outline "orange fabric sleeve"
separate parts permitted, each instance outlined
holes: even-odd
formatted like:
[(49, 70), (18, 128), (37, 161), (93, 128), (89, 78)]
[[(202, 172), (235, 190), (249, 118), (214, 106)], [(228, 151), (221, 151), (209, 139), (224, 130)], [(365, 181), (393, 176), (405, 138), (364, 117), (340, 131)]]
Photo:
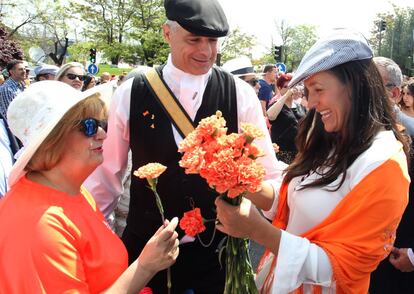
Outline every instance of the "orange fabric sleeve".
[[(353, 188), (334, 209), (329, 216), (318, 225), (301, 236), (316, 244), (325, 250), (331, 262), (334, 278), (337, 286), (336, 293), (368, 293), (370, 274), (389, 253), (394, 243), (396, 230), (408, 201), (409, 180), (406, 159), (402, 150), (370, 173)], [(288, 183), (284, 183), (280, 191), (277, 212), (272, 224), (281, 229), (285, 229), (288, 221), (289, 209), (287, 202), (287, 193)], [(278, 280), (273, 275), (274, 266), (268, 276), (267, 283), (263, 289), (270, 289), (270, 283)], [(263, 261), (270, 252), (266, 251), (259, 266), (259, 271)], [(318, 287), (314, 287), (314, 294), (322, 290)], [(301, 293), (302, 289), (300, 287), (295, 293)]]

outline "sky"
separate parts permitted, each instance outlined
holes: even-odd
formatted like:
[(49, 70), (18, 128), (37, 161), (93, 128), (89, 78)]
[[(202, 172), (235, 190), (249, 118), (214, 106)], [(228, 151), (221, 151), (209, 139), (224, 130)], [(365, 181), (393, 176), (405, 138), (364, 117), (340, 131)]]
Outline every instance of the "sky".
[(299, 24), (315, 25), (317, 28), (317, 34), (321, 36), (329, 31), (329, 29), (340, 27), (348, 27), (358, 30), (369, 38), (373, 23), (376, 18), (377, 13), (393, 12), (392, 3), (400, 7), (414, 7), (414, 0), (313, 0), (288, 0), (284, 1), (276, 0), (218, 0), (221, 4), (226, 14), (231, 29), (239, 27), (241, 31), (255, 36), (257, 44), (253, 51), (253, 58), (260, 57), (272, 43), (276, 45), (282, 45), (276, 30), (276, 24), (282, 20), (291, 26), (301, 25)]

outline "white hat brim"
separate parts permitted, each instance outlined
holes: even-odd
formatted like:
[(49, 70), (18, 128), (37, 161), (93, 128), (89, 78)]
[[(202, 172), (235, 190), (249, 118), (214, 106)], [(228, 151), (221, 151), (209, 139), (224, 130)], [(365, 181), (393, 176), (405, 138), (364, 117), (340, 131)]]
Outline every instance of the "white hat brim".
[[(48, 124), (40, 130), (36, 137), (31, 139), (29, 143), (18, 152), (18, 157), (11, 170), (8, 180), (9, 187), (11, 187), (22, 177), (26, 174), (25, 168), (32, 157), (43, 142), (65, 114), (74, 106), (78, 103), (94, 94), (99, 93), (101, 98), (107, 106), (109, 106), (109, 102), (113, 92), (115, 81), (96, 86), (83, 92), (79, 92), (79, 95), (67, 102), (61, 110), (48, 120)], [(51, 82), (55, 83), (57, 81), (43, 81), (38, 83), (47, 83)]]

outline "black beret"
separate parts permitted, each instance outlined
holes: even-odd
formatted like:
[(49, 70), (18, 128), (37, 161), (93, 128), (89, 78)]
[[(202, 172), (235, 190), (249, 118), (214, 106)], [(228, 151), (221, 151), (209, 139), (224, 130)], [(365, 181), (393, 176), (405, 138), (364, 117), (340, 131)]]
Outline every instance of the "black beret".
[(166, 12), (166, 16), (168, 20), (175, 21), (186, 30), (196, 35), (210, 37), (222, 37), (227, 35), (229, 28), (225, 14), (217, 0), (165, 0), (164, 5)]

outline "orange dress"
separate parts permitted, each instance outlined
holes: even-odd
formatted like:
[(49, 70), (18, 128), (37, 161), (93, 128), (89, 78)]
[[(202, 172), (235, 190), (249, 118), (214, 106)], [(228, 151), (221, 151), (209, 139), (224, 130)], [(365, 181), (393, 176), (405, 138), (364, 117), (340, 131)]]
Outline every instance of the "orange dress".
[(12, 188), (0, 202), (0, 293), (97, 293), (106, 289), (121, 275), (128, 265), (126, 250), (120, 239), (110, 229), (90, 194), (84, 189), (78, 196), (71, 196), (67, 194), (33, 182), (23, 177)]

